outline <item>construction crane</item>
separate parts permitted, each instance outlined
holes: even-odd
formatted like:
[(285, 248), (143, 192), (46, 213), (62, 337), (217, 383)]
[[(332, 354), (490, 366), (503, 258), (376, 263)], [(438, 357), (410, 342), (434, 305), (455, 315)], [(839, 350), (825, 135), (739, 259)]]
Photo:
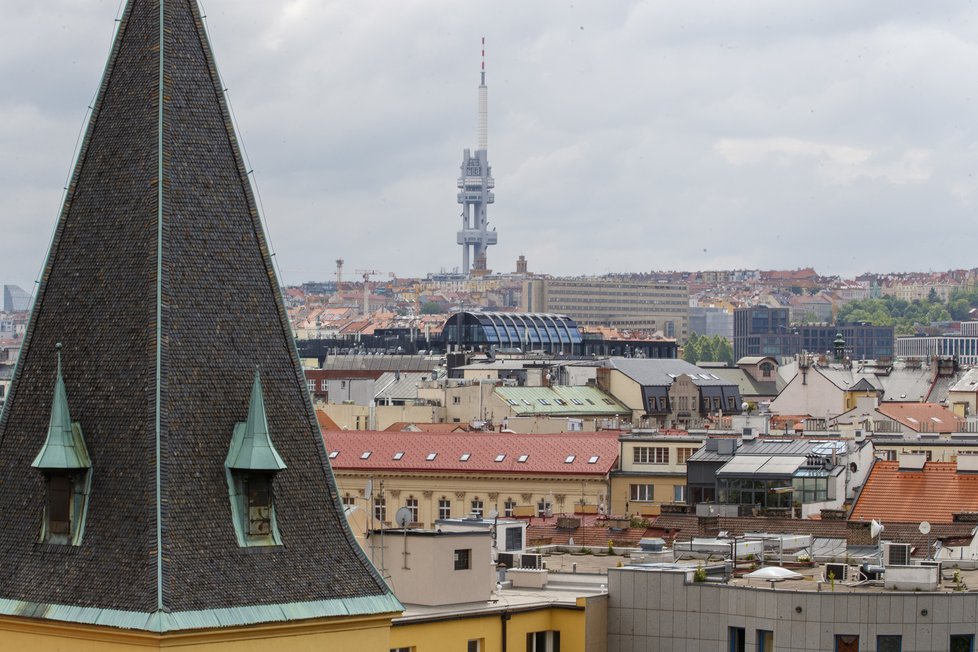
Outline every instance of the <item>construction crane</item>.
[[(359, 269), (354, 272), (363, 278), (363, 291), (362, 314), (365, 316), (369, 314), (369, 303), (370, 287), (369, 282), (371, 276), (379, 276), (386, 273), (375, 270), (363, 270)], [(394, 279), (395, 275), (392, 271), (385, 274)]]

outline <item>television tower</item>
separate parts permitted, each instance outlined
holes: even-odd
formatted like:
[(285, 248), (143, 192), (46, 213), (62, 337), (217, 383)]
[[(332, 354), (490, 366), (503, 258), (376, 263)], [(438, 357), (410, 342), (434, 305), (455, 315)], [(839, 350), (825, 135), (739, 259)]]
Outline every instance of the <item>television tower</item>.
[(487, 158), (488, 114), (488, 93), (486, 83), (485, 58), (485, 37), (482, 42), (481, 82), (478, 89), (478, 149), (472, 154), (469, 149), (464, 149), (460, 175), (457, 182), (458, 191), (457, 200), (462, 206), (462, 228), (457, 233), (457, 244), (462, 245), (463, 259), (462, 272), (466, 274), (487, 274), (486, 255), (487, 246), (497, 244), (497, 235), (495, 231), (488, 228), (487, 205), (494, 202), (494, 181)]

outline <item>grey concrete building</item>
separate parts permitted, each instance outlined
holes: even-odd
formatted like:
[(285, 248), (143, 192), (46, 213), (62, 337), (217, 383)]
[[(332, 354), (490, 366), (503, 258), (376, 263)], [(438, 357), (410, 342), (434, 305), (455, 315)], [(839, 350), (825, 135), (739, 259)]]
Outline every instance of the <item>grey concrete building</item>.
[[(609, 568), (608, 652), (629, 652), (643, 650), (685, 650), (690, 652), (800, 650), (936, 652), (973, 650), (978, 620), (978, 593), (946, 585), (933, 590), (901, 590), (875, 586), (862, 587), (853, 582), (819, 582), (813, 577), (777, 582), (737, 579), (727, 583), (694, 581), (695, 567), (667, 570), (644, 567)], [(921, 573), (936, 575), (936, 568)]]
[(3, 312), (11, 313), (14, 312), (21, 312), (29, 310), (31, 301), (31, 295), (18, 286), (14, 285), (3, 285)]
[(689, 335), (689, 293), (687, 284), (660, 281), (640, 281), (611, 277), (580, 277), (576, 278), (538, 278), (524, 280), (520, 309), (530, 312), (556, 313), (567, 315), (583, 326), (609, 326), (624, 330), (659, 331), (666, 337), (685, 342)]

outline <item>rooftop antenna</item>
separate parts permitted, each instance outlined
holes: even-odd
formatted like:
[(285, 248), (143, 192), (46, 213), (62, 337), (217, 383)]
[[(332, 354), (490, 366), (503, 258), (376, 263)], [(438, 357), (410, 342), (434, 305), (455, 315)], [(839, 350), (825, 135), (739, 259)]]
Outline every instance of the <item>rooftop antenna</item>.
[(487, 150), (488, 129), (488, 99), (486, 81), (485, 42), (485, 37), (482, 37), (481, 64), (480, 85), (478, 91), (478, 149), (483, 150)]

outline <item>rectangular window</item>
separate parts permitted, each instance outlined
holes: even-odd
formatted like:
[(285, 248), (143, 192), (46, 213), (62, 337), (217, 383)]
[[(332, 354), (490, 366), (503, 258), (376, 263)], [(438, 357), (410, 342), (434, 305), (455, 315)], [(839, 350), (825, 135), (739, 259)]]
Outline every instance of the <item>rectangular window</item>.
[(445, 498), (441, 498), (438, 502), (438, 507), (439, 519), (451, 519), (451, 501)]
[(70, 534), (70, 511), (72, 488), (69, 476), (65, 474), (52, 474), (48, 482), (48, 526), (51, 534)]
[(411, 523), (419, 523), (419, 500), (413, 497), (409, 497), (406, 501), (405, 506), (410, 510), (411, 514)]
[(846, 634), (835, 634), (835, 652), (859, 652), (859, 639), (858, 635)]
[(342, 504), (345, 506), (355, 506), (355, 497), (348, 493), (346, 493), (342, 498)]
[(741, 627), (728, 627), (728, 648), (729, 652), (746, 652), (746, 639), (745, 628)]
[(674, 493), (673, 500), (674, 502), (681, 503), (686, 502), (686, 485), (674, 485), (673, 489)]
[(322, 392), (326, 392), (328, 389), (328, 380), (326, 379), (322, 379), (320, 385), (320, 387)]
[(774, 632), (770, 630), (757, 630), (757, 652), (774, 652)]
[(454, 552), (454, 570), (467, 570), (471, 568), (471, 549), (456, 549)]
[(648, 447), (638, 446), (633, 449), (633, 463), (638, 464), (669, 464), (669, 449), (666, 447)]
[(307, 388), (310, 393), (315, 392), (316, 384), (316, 383), (314, 379), (312, 380), (307, 380)]
[(654, 485), (650, 484), (632, 484), (630, 487), (630, 500), (638, 502), (649, 502), (653, 500), (654, 490)]
[(452, 399), (452, 404), (455, 405), (460, 405), (460, 396), (453, 396)]
[(542, 631), (540, 632), (533, 632), (527, 633), (526, 640), (526, 652), (559, 652), (560, 648), (560, 631)]
[(902, 635), (877, 635), (877, 652), (901, 652), (902, 648)]
[(476, 639), (467, 641), (467, 652), (483, 652), (483, 639)]
[(540, 500), (537, 505), (537, 517), (549, 517), (552, 513), (552, 503), (548, 501), (544, 500)]
[(677, 463), (681, 464), (685, 464), (689, 457), (691, 457), (697, 450), (697, 448), (689, 447), (683, 447), (677, 449)]
[(386, 522), (386, 501), (384, 497), (380, 496), (376, 496), (374, 499), (374, 519), (381, 522)]
[(504, 502), (504, 510), (503, 515), (508, 518), (513, 517), (516, 505), (516, 501), (510, 498)]
[(505, 550), (507, 551), (518, 550), (522, 548), (522, 527), (510, 527), (505, 529)]
[(950, 636), (949, 647), (949, 652), (974, 652), (974, 634), (957, 634)]
[(389, 652), (416, 652), (416, 648), (414, 646), (405, 647), (391, 648)]
[(248, 519), (248, 534), (254, 536), (265, 536), (271, 533), (270, 525), (271, 521), (272, 493), (270, 480), (267, 476), (253, 473), (247, 479)]
[(482, 518), (484, 509), (484, 504), (482, 500), (478, 498), (476, 498), (471, 501), (471, 508), (470, 513), (478, 518)]

